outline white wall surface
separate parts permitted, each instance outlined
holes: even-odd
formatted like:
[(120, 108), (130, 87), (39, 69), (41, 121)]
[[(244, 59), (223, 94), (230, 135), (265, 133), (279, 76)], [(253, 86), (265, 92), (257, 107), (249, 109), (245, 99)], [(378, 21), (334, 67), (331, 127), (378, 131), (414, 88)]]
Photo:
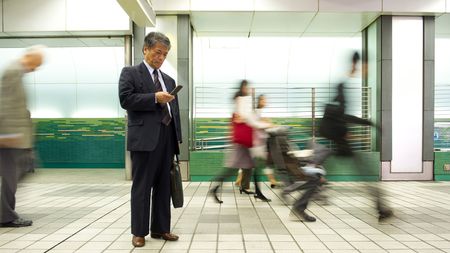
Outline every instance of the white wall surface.
[(127, 15), (115, 0), (17, 0), (3, 0), (3, 32), (9, 35), (29, 35), (42, 33), (47, 34), (65, 35), (76, 34), (87, 32), (91, 35), (101, 32), (107, 32), (111, 34), (131, 34), (131, 23)]
[(27, 0), (3, 0), (4, 28), (3, 32), (48, 31), (65, 31), (66, 23), (66, 1), (56, 0), (35, 0), (31, 1)]
[[(361, 50), (361, 37), (270, 37), (205, 37), (194, 37), (193, 52), (193, 61), (195, 117), (228, 117), (232, 109), (232, 97), (241, 79), (247, 79), (256, 90), (257, 94), (266, 94), (270, 106), (265, 111), (271, 117), (296, 117), (309, 116), (311, 112), (299, 111), (299, 103), (306, 103), (301, 108), (308, 108), (311, 102), (311, 88), (315, 87), (321, 90), (317, 98), (321, 105), (329, 101), (328, 91), (334, 92), (336, 84), (344, 80), (348, 82), (346, 87), (361, 87), (361, 77), (347, 79), (346, 75), (349, 70), (351, 52)], [(356, 108), (361, 100), (361, 90), (349, 95), (349, 108)], [(360, 111), (348, 111), (353, 114), (360, 114)]]
[[(124, 65), (124, 51), (123, 47), (54, 47), (45, 49), (45, 63), (35, 72), (25, 75), (25, 87), (28, 98), (28, 107), (33, 118), (112, 118), (123, 117), (123, 112), (120, 108), (118, 97), (118, 81), (121, 69)], [(9, 62), (18, 58), (24, 49), (18, 48), (0, 48), (0, 74)]]
[(114, 0), (66, 0), (67, 7), (66, 8), (66, 21), (67, 23), (66, 30), (71, 31), (84, 31), (107, 30), (130, 30), (130, 23), (128, 15), (123, 10), (119, 4)]
[(422, 172), (422, 139), (423, 117), (423, 21), (422, 17), (399, 17), (397, 16), (392, 18), (392, 151), (391, 172), (398, 173), (418, 173)]

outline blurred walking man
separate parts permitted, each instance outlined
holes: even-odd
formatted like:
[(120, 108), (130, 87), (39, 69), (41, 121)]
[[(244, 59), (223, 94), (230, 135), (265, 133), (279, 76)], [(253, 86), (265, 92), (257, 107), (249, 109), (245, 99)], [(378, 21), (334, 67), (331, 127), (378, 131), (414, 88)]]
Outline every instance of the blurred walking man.
[(36, 70), (43, 63), (43, 52), (41, 46), (36, 46), (27, 49), (23, 56), (6, 67), (0, 81), (0, 173), (2, 178), (1, 182), (0, 219), (0, 227), (18, 227), (31, 226), (33, 221), (22, 219), (15, 211), (15, 195), (17, 188), (17, 182), (21, 175), (26, 172), (27, 168), (21, 168), (19, 159), (24, 151), (32, 147), (32, 127), (30, 123), (30, 115), (27, 109), (26, 95), (24, 90), (23, 79), (25, 74)]

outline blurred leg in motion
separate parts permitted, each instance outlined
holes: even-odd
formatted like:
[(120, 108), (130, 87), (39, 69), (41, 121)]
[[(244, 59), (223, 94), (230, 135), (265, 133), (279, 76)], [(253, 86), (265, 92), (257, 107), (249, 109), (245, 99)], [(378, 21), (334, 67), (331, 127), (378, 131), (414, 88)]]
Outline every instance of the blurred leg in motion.
[(18, 161), (21, 155), (22, 149), (16, 149), (2, 148), (0, 151), (0, 171), (2, 179), (1, 182), (1, 197), (0, 205), (1, 203), (0, 212), (0, 227), (20, 227), (33, 225), (31, 221), (21, 219), (15, 211), (16, 200), (15, 196), (17, 188), (18, 178), (22, 175), (21, 170), (18, 166)]
[(255, 158), (255, 166), (256, 166), (253, 173), (253, 176), (255, 188), (255, 196), (254, 194), (255, 200), (258, 199), (259, 199), (265, 202), (270, 202), (271, 200), (264, 196), (264, 195), (261, 190), (259, 185), (259, 181), (257, 175), (258, 171), (261, 171), (263, 167), (265, 164), (265, 160), (261, 158)]
[(293, 210), (299, 217), (301, 219), (308, 222), (312, 222), (316, 221), (316, 219), (305, 212), (306, 209), (309, 201), (316, 191), (317, 191), (320, 184), (320, 177), (318, 176), (316, 177), (312, 177), (308, 179), (308, 181), (299, 187), (298, 190), (304, 190), (304, 192), (302, 196), (294, 203)]
[(239, 169), (237, 177), (236, 176), (235, 186), (239, 187), (241, 186), (242, 178), (242, 171), (243, 170)]
[(235, 169), (227, 168), (223, 168), (221, 172), (212, 180), (218, 183), (217, 184), (211, 188), (210, 193), (214, 197), (216, 202), (220, 204), (224, 202), (223, 201), (219, 199), (218, 194), (219, 189), (223, 184), (223, 183), (226, 179), (231, 177), (235, 172)]
[[(372, 197), (376, 203), (376, 208), (378, 212), (379, 216), (378, 218), (380, 222), (381, 221), (382, 221), (393, 216), (393, 212), (389, 206), (386, 202), (382, 197), (384, 194), (382, 189), (378, 183), (374, 183), (367, 187), (367, 190)], [(360, 154), (355, 153), (353, 156), (354, 161), (356, 170), (361, 174), (363, 174), (363, 170), (369, 167), (367, 163)]]
[(253, 169), (249, 168), (251, 169), (241, 169), (242, 173), (240, 174), (242, 175), (240, 188), (240, 192), (242, 195), (242, 191), (243, 192), (247, 194), (254, 194), (254, 192), (250, 191), (250, 183), (252, 175)]

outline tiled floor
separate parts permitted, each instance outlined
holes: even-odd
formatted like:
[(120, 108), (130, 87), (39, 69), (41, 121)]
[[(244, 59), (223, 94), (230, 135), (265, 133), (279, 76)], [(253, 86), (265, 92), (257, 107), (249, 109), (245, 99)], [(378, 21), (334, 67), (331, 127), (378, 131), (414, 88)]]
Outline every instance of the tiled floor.
[(123, 170), (41, 170), (21, 182), (17, 195), (17, 210), (24, 216), (34, 220), (33, 227), (15, 229), (9, 228), (0, 228), (0, 252), (118, 252), (253, 252), (257, 253), (276, 252), (450, 252), (450, 182), (390, 182), (381, 184), (386, 191), (386, 197), (394, 208), (396, 217), (383, 224), (378, 223), (372, 201), (364, 190), (364, 185), (374, 183), (348, 182), (332, 183), (327, 193), (330, 197), (329, 205), (322, 205), (312, 202), (308, 210), (319, 219), (314, 223), (302, 223), (290, 215), (290, 206), (285, 204), (277, 191), (264, 186), (264, 193), (273, 200), (269, 203), (257, 201), (233, 188), (231, 183), (226, 184), (222, 196), (224, 204), (218, 205), (207, 194), (210, 187), (210, 182), (185, 184), (185, 208), (172, 210), (173, 232), (181, 236), (179, 242), (165, 242), (160, 240), (148, 239), (145, 248), (136, 249), (131, 246), (129, 197), (130, 183), (123, 180)]

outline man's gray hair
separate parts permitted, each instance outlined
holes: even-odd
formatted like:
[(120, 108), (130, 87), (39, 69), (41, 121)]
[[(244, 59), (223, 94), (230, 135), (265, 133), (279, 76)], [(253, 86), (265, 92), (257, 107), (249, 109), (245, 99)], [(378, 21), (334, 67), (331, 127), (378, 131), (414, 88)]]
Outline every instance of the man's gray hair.
[(45, 52), (44, 52), (47, 47), (44, 45), (34, 45), (27, 48), (25, 48), (24, 55), (30, 55), (39, 54), (43, 56)]
[(160, 43), (167, 47), (170, 51), (171, 46), (169, 38), (165, 35), (159, 32), (149, 32), (151, 33), (147, 34), (144, 40), (144, 47), (145, 47), (151, 48), (156, 45), (156, 43)]

